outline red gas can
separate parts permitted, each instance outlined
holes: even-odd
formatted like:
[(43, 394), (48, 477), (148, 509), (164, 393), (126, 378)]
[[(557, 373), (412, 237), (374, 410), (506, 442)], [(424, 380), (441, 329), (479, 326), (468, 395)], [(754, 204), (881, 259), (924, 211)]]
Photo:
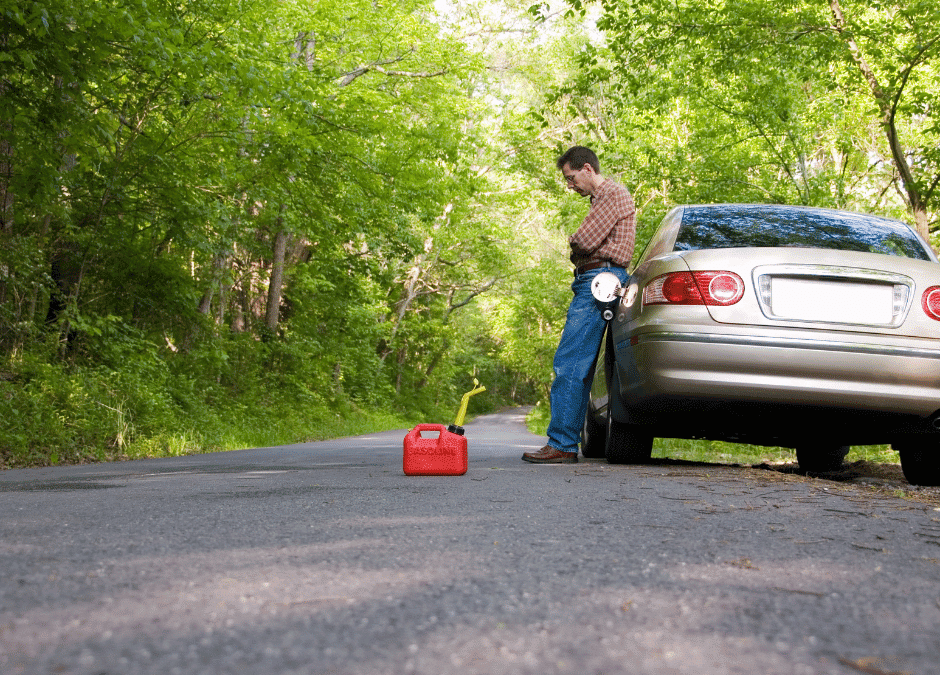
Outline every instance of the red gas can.
[[(403, 470), (406, 475), (462, 475), (466, 473), (468, 466), (467, 440), (465, 436), (448, 431), (442, 424), (419, 424), (408, 433), (404, 439)], [(428, 436), (421, 436), (424, 431)]]

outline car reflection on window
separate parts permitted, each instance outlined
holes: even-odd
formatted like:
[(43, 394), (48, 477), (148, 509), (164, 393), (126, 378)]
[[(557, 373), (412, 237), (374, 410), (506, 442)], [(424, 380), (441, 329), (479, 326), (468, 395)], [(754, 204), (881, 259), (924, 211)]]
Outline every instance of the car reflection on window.
[(675, 251), (687, 250), (752, 247), (796, 247), (819, 248), (867, 252), (925, 260), (931, 259), (911, 229), (899, 222), (860, 214), (818, 214), (810, 210), (775, 209), (771, 206), (729, 205), (709, 208), (686, 207), (682, 223), (676, 240)]

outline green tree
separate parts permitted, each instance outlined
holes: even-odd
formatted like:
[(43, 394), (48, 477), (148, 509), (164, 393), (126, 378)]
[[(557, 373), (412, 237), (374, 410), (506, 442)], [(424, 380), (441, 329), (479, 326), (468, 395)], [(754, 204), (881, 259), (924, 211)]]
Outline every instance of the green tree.
[[(183, 5), (129, 0), (63, 2), (21, 2), (0, 11), (0, 345), (13, 372), (0, 380), (18, 383), (4, 395), (11, 410), (27, 410), (23, 397), (79, 429), (76, 408), (63, 408), (63, 399), (119, 415), (123, 446), (131, 428), (149, 434), (175, 415), (195, 419), (243, 408), (262, 418), (287, 395), (315, 406), (345, 400), (391, 405), (386, 397), (398, 388), (407, 407), (423, 388), (440, 392), (426, 401), (443, 405), (468, 377), (468, 359), (499, 360), (483, 335), (477, 300), (505, 275), (510, 225), (484, 215), (488, 180), (475, 166), (479, 151), (491, 142), (479, 93), (485, 81), (483, 62), (463, 42), (443, 33), (430, 1), (410, 0), (379, 6), (371, 2), (265, 3), (254, 0), (198, 0)], [(106, 396), (77, 396), (72, 371), (91, 382), (107, 379)], [(38, 439), (10, 427), (18, 445)], [(108, 426), (89, 413), (87, 428)], [(33, 359), (54, 365), (32, 371)], [(64, 393), (46, 400), (44, 389)], [(47, 334), (53, 350), (41, 351)]]
[[(938, 203), (940, 125), (929, 101), (937, 89), (940, 12), (935, 3), (876, 3), (794, 0), (781, 5), (745, 0), (718, 4), (696, 1), (629, 0), (624, 2), (603, 2), (598, 26), (606, 37), (606, 45), (581, 51), (579, 77), (560, 94), (576, 98), (604, 98), (615, 107), (611, 116), (620, 134), (646, 148), (636, 165), (661, 169), (668, 181), (676, 168), (687, 173), (686, 183), (709, 187), (698, 191), (706, 199), (716, 186), (715, 196), (856, 207), (892, 213), (894, 200), (905, 209), (925, 238), (934, 227)], [(663, 138), (665, 148), (651, 147)], [(645, 126), (652, 134), (639, 133)]]

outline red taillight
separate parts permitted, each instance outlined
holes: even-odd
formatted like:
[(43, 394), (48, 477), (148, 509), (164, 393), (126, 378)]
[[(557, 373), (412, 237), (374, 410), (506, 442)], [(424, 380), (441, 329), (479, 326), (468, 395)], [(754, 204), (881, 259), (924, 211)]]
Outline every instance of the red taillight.
[(740, 276), (730, 271), (697, 271), (695, 272), (677, 272), (665, 274), (655, 278), (644, 288), (643, 299), (644, 305), (670, 304), (726, 306), (736, 304), (744, 295), (744, 283)]
[(926, 289), (922, 296), (922, 307), (924, 312), (932, 319), (940, 321), (940, 286), (933, 286)]
[(720, 305), (724, 306), (736, 304), (744, 296), (744, 282), (736, 273), (725, 271), (694, 272), (693, 275), (698, 283), (708, 305)]
[(691, 274), (689, 273), (676, 273), (662, 276), (661, 292), (662, 298), (661, 302), (667, 304), (703, 304), (703, 300)]

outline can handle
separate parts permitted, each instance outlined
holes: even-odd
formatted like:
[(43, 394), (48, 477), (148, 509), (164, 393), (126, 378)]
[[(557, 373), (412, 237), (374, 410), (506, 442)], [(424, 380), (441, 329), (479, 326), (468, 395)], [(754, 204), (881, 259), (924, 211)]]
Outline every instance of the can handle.
[(446, 429), (443, 425), (432, 423), (423, 423), (417, 425), (409, 432), (408, 437), (411, 438), (417, 438), (422, 431), (437, 431), (442, 434)]

